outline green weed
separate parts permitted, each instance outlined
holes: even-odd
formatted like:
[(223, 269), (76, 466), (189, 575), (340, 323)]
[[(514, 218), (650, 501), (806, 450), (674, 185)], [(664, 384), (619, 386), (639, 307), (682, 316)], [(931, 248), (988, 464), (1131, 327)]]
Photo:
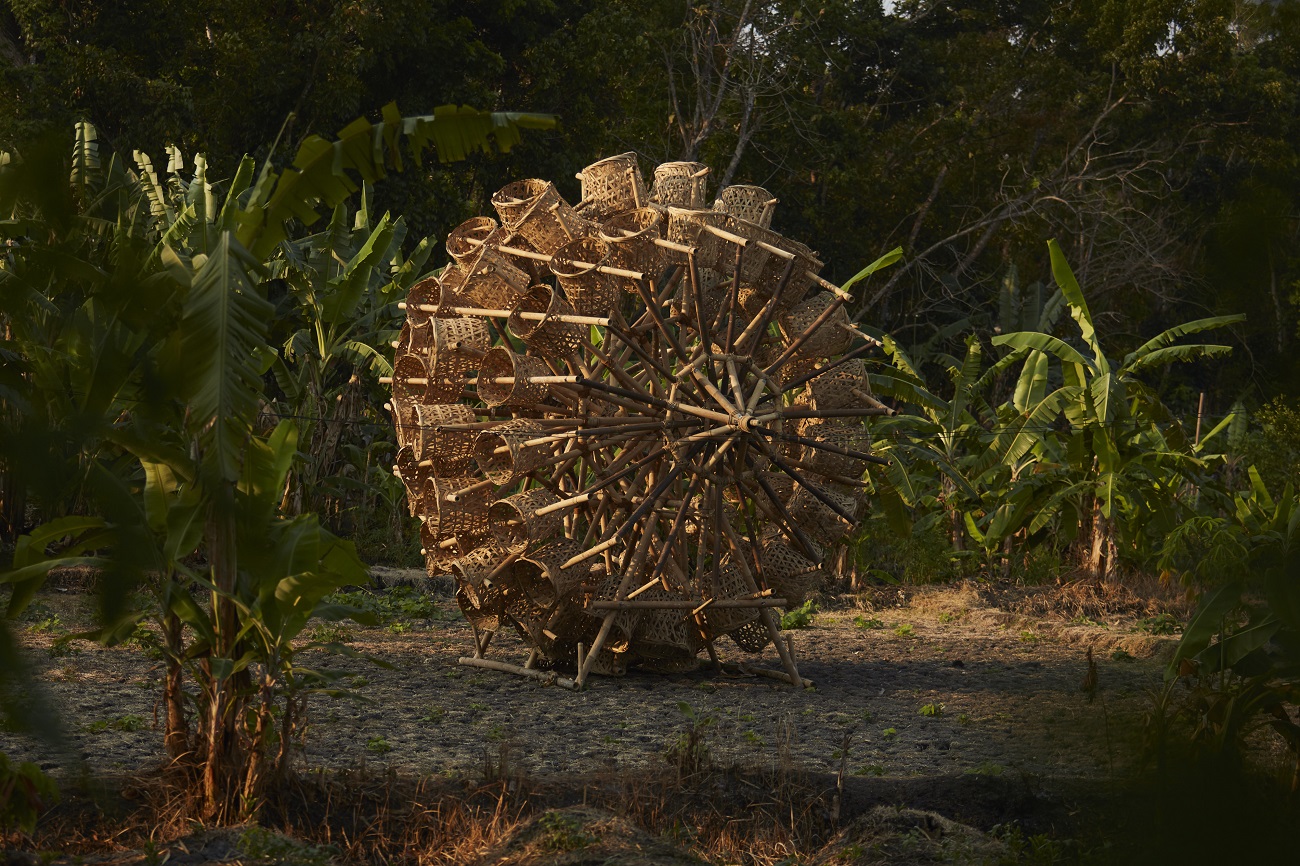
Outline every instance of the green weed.
[(816, 603), (811, 600), (807, 600), (799, 607), (787, 611), (781, 618), (780, 625), (783, 630), (802, 629), (811, 627), (818, 610)]
[(875, 618), (868, 618), (862, 615), (859, 615), (854, 618), (853, 623), (856, 628), (863, 630), (875, 630), (884, 629), (886, 626), (882, 620)]

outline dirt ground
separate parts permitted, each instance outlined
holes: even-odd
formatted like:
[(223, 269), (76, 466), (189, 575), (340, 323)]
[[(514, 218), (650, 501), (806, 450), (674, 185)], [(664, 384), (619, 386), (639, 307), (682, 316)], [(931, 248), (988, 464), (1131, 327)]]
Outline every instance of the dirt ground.
[[(727, 676), (706, 666), (686, 676), (631, 672), (624, 678), (595, 678), (581, 694), (507, 674), (459, 666), (456, 658), (471, 654), (471, 632), (448, 595), (437, 599), (446, 617), (381, 628), (351, 627), (351, 648), (385, 661), (389, 667), (319, 653), (303, 663), (348, 671), (357, 699), (314, 698), (302, 764), (313, 768), (368, 765), (413, 773), (471, 777), (490, 765), (542, 777), (663, 765), (665, 753), (691, 724), (701, 725), (715, 765), (778, 766), (864, 777), (987, 776), (1100, 779), (1127, 774), (1138, 759), (1141, 722), (1176, 637), (1150, 634), (1151, 603), (1126, 604), (1055, 590), (1001, 592), (969, 585), (930, 589), (888, 590), (825, 602), (809, 628), (790, 631), (801, 671), (816, 687), (802, 690), (765, 678)], [(73, 756), (61, 756), (34, 742), (0, 731), (0, 752), (68, 771), (67, 757), (82, 759), (92, 772), (118, 773), (161, 761), (160, 663), (133, 645), (107, 649), (81, 640), (52, 655), (53, 631), (37, 621), (22, 635), (43, 681), (69, 723)], [(89, 624), (93, 596), (56, 585), (38, 599), (66, 632)], [(527, 652), (516, 636), (502, 632), (488, 656), (521, 664)], [(1098, 663), (1101, 685), (1094, 701), (1081, 691), (1089, 647)], [(757, 662), (724, 640), (723, 660)], [(758, 664), (780, 668), (771, 647)]]

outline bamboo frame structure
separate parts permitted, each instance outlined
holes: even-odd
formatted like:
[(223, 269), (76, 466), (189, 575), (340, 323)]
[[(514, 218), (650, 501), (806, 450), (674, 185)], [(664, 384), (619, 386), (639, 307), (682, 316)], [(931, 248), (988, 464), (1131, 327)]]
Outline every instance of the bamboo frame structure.
[[(708, 167), (692, 163), (664, 164), (648, 189), (632, 153), (595, 162), (580, 174), (584, 200), (571, 207), (547, 180), (518, 180), (492, 196), (500, 220), (477, 216), (451, 232), (446, 244), (452, 263), (437, 277), (419, 281), (399, 308), (408, 315), (394, 357), (391, 408), (402, 450), (393, 472), (406, 484), (412, 512), (420, 517), (428, 572), (456, 577), (458, 603), (476, 633), (473, 654), (460, 662), (581, 690), (593, 675), (620, 675), (631, 667), (671, 672), (695, 668), (702, 650), (722, 670), (717, 642), (725, 637), (750, 654), (774, 645), (780, 671), (727, 662), (726, 668), (809, 686), (779, 630), (779, 614), (814, 590), (832, 546), (857, 520), (872, 467), (886, 462), (870, 452), (868, 418), (893, 411), (872, 396), (861, 358), (873, 345), (843, 315), (851, 296), (818, 275), (821, 263), (809, 248), (770, 229), (776, 198), (757, 186), (722, 189), (712, 209), (703, 204)], [(495, 632), (514, 628), (530, 649), (524, 665), (485, 658)]]

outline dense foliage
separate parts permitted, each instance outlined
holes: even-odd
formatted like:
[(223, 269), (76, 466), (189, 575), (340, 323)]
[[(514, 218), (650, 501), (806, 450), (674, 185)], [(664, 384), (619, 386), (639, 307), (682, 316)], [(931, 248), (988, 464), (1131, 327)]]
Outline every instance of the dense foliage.
[(421, 112), (446, 101), (562, 113), (565, 126), (510, 154), (406, 173), (376, 189), (380, 208), (403, 214), (418, 236), (441, 236), (509, 178), (529, 176), (564, 178), (601, 155), (635, 148), (646, 160), (700, 156), (723, 178), (762, 183), (778, 195), (780, 230), (815, 241), (840, 280), (884, 249), (903, 244), (906, 264), (863, 301), (871, 320), (913, 346), (967, 316), (982, 334), (995, 331), (998, 285), (1012, 273), (1026, 286), (1049, 275), (1044, 241), (1059, 237), (1103, 328), (1123, 353), (1177, 321), (1245, 312), (1235, 340), (1249, 348), (1221, 365), (1174, 370), (1161, 388), (1176, 410), (1191, 412), (1202, 389), (1220, 417), (1241, 391), (1255, 404), (1300, 385), (1295, 351), (1300, 238), (1296, 219), (1300, 65), (1300, 3), (1215, 0), (1056, 3), (985, 0), (912, 0), (886, 5), (856, 0), (633, 0), (414, 2), (355, 0), (123, 4), (25, 0), (0, 3), (0, 78), (10, 98), (0, 108), (0, 147), (89, 118), (119, 153), (161, 153), (167, 144), (207, 153), (213, 178), (231, 177), (242, 153), (287, 155), (307, 132), (336, 129), (361, 112), (374, 116), (390, 99)]

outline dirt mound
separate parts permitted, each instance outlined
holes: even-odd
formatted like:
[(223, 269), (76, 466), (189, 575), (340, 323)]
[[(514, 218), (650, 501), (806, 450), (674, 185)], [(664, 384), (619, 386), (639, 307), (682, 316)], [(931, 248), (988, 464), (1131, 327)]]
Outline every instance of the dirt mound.
[(931, 864), (978, 864), (1007, 861), (1008, 847), (1005, 843), (979, 830), (930, 811), (881, 806), (860, 817), (834, 837), (812, 861), (813, 866), (830, 866), (834, 864), (889, 864), (893, 866), (927, 866)]
[(612, 866), (698, 866), (704, 862), (662, 840), (655, 838), (626, 820), (601, 810), (583, 806), (548, 810), (520, 824), (478, 860), (479, 866)]

